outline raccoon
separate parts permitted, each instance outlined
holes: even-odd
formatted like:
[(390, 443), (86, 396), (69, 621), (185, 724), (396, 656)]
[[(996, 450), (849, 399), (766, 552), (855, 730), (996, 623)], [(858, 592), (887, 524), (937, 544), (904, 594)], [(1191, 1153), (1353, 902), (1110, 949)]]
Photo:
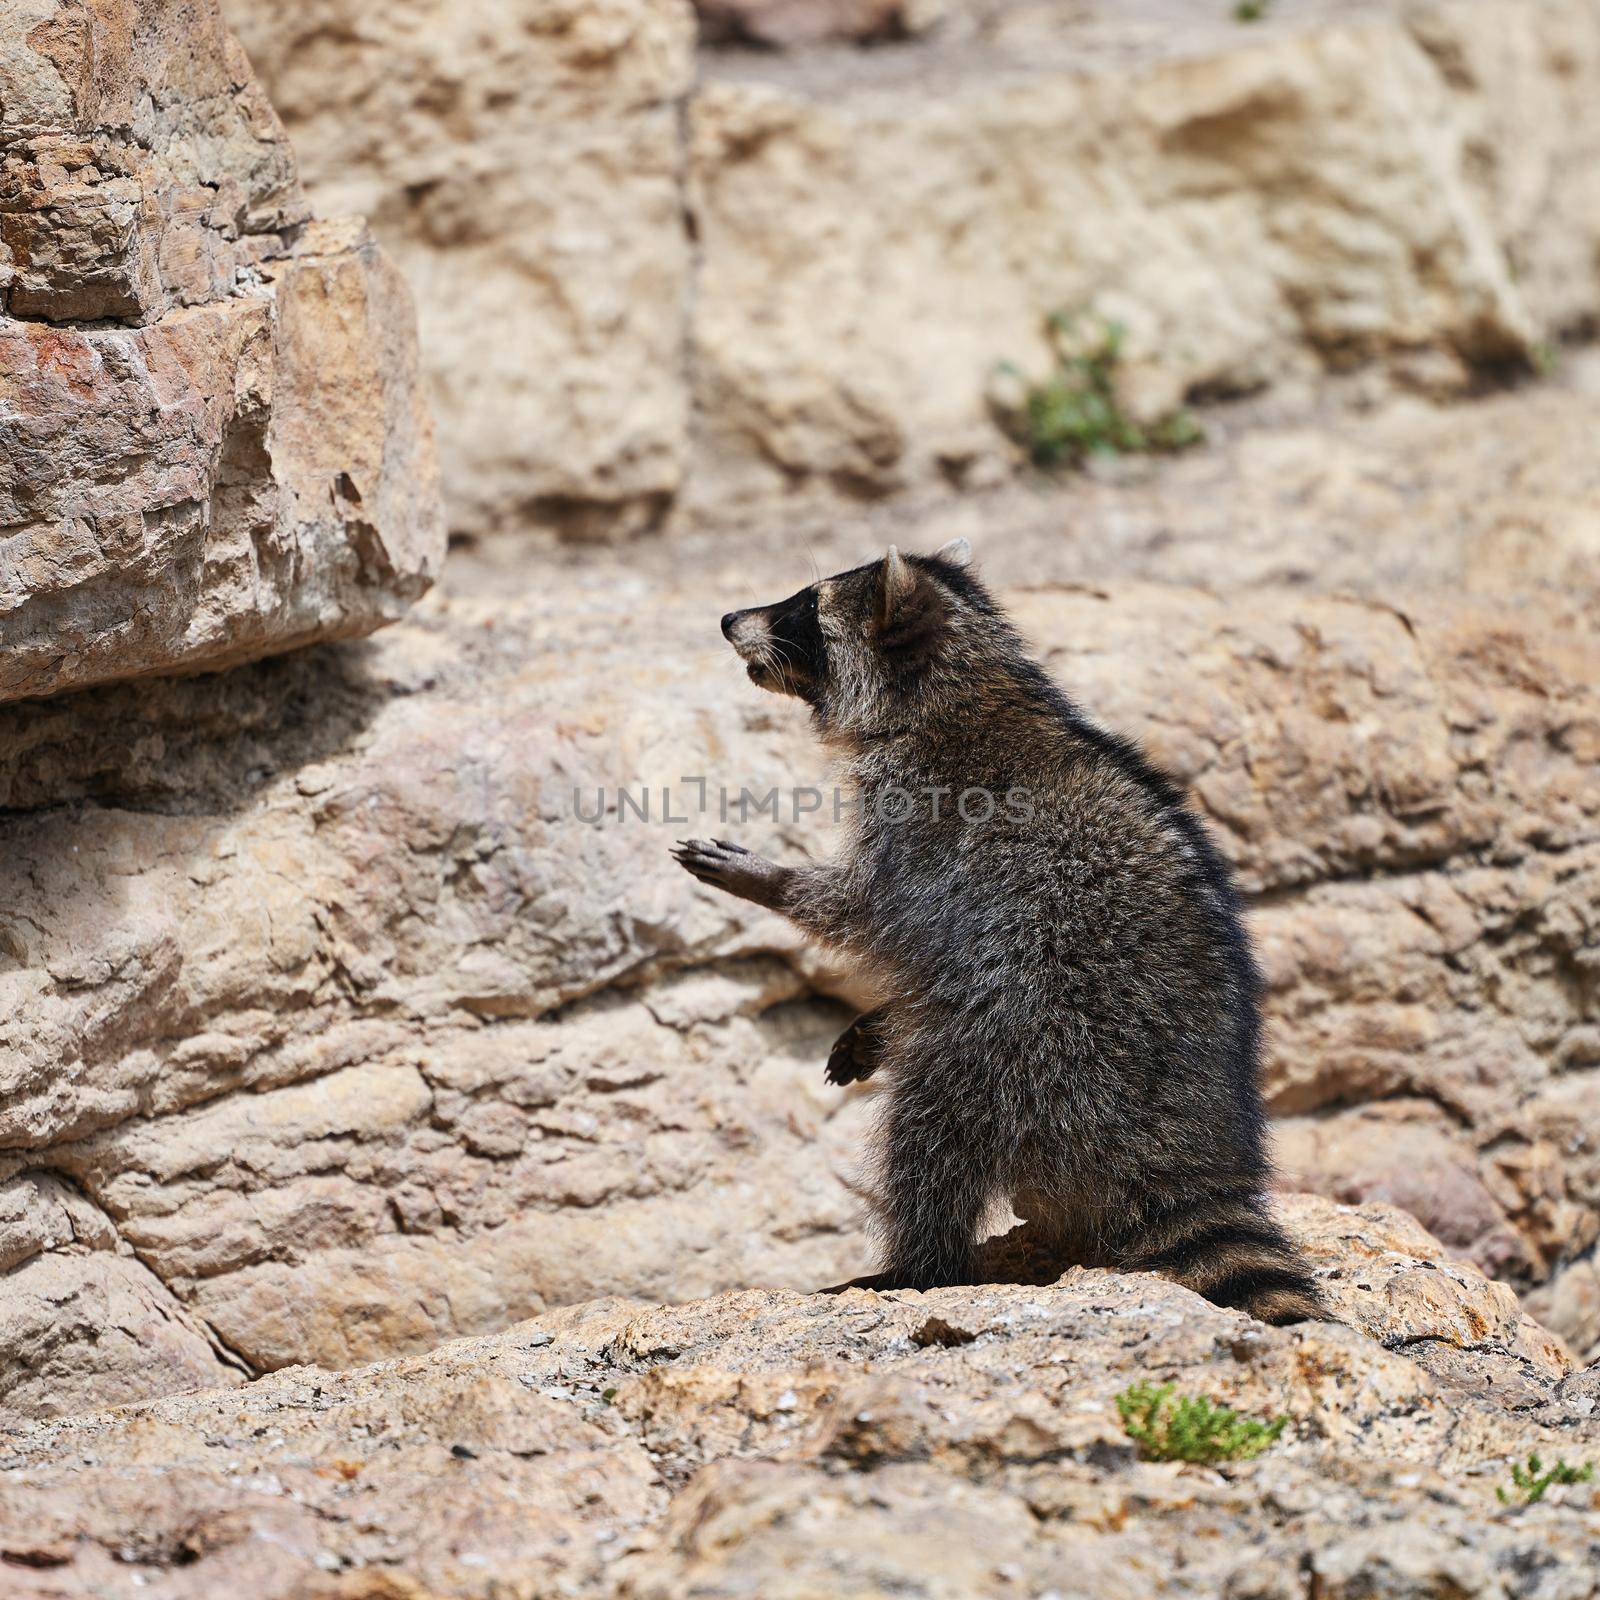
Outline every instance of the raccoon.
[(826, 1076), (839, 1085), (882, 1074), (886, 1086), (876, 1138), (876, 1209), (884, 1266), (874, 1285), (919, 1288), (972, 1282), (983, 1221), (1005, 1200), (1059, 1261), (1163, 1272), (1215, 1302), (1278, 1324), (1326, 1315), (1308, 1267), (1266, 1206), (1270, 1176), (1258, 1079), (1260, 980), (1229, 869), (1179, 791), (1128, 741), (1096, 725), (1045, 673), (971, 568), (965, 540), (927, 557), (898, 553), (821, 581), (776, 604), (728, 613), (720, 625), (757, 687), (803, 700), (853, 794), (847, 846), (836, 863), (782, 867), (725, 840), (680, 840), (674, 856), (698, 880), (784, 914), (811, 936), (845, 953), (889, 1000), (856, 1020), (832, 1048)]

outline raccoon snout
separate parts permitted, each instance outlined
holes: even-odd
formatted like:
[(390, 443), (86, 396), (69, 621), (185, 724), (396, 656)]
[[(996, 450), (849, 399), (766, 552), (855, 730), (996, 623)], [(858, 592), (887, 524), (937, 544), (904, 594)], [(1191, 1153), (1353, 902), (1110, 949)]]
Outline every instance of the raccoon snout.
[(740, 656), (745, 658), (762, 652), (770, 635), (770, 629), (765, 615), (760, 609), (747, 609), (726, 613), (721, 620), (721, 630)]

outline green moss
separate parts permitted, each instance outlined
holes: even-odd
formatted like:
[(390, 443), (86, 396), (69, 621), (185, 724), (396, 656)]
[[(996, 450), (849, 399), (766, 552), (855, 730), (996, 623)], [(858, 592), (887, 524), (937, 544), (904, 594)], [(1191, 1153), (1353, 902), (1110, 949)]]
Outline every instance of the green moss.
[(1509, 1490), (1502, 1486), (1496, 1488), (1497, 1498), (1505, 1505), (1531, 1505), (1542, 1499), (1547, 1489), (1553, 1485), (1566, 1485), (1591, 1481), (1595, 1475), (1594, 1463), (1587, 1463), (1580, 1467), (1573, 1467), (1560, 1458), (1547, 1470), (1538, 1454), (1530, 1454), (1526, 1464), (1514, 1463), (1511, 1468), (1512, 1485)]
[(1242, 23), (1248, 23), (1262, 20), (1267, 16), (1273, 0), (1237, 0), (1233, 12), (1235, 20)]
[(1116, 1396), (1116, 1403), (1123, 1425), (1145, 1459), (1205, 1463), (1254, 1458), (1278, 1440), (1288, 1423), (1287, 1416), (1265, 1421), (1241, 1415), (1202, 1396), (1176, 1394), (1173, 1384), (1158, 1385), (1136, 1384)]
[(1034, 465), (1047, 470), (1080, 465), (1090, 457), (1180, 450), (1200, 441), (1204, 433), (1188, 411), (1177, 411), (1149, 426), (1139, 424), (1122, 410), (1114, 380), (1125, 334), (1122, 324), (1085, 312), (1073, 314), (1058, 312), (1047, 318), (1046, 331), (1054, 357), (1054, 369), (1043, 382), (1030, 381), (1014, 363), (1001, 363), (996, 372), (1019, 392), (1016, 401), (996, 404), (1003, 425), (1027, 448)]

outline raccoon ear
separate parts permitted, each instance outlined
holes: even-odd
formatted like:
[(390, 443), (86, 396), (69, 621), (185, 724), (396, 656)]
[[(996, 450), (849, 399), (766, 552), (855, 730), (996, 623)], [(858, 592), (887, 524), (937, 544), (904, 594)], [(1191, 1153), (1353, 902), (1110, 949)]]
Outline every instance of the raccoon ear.
[(940, 547), (935, 553), (935, 558), (954, 566), (963, 568), (968, 566), (972, 559), (972, 551), (969, 541), (964, 537), (956, 537)]
[(884, 628), (892, 627), (897, 616), (910, 601), (916, 590), (918, 575), (900, 554), (896, 546), (890, 545), (883, 565), (878, 612), (880, 625)]
[(908, 665), (919, 665), (936, 647), (945, 630), (947, 618), (942, 587), (923, 570), (909, 562), (891, 544), (883, 564), (878, 609), (878, 637), (881, 648)]

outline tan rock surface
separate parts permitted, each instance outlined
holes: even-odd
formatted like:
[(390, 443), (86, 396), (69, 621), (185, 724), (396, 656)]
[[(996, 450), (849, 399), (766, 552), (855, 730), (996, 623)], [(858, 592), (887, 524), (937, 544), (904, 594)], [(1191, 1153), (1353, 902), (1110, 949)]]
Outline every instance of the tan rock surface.
[(215, 6), (190, 0), (13, 0), (0, 23), (0, 314), (56, 322), (114, 319), (148, 323), (175, 306), (203, 304), (230, 296), (239, 275), (266, 257), (279, 256), (309, 214), (286, 137)]
[[(453, 587), (373, 644), (272, 661), (215, 680), (119, 687), (6, 713), (0, 801), (13, 807), (0, 874), (0, 1175), (51, 1172), (69, 1179), (216, 1342), (259, 1369), (307, 1359), (340, 1366), (496, 1328), (543, 1307), (613, 1291), (668, 1299), (751, 1283), (802, 1288), (865, 1269), (857, 1175), (873, 1096), (822, 1083), (826, 1047), (849, 1015), (833, 979), (777, 920), (683, 882), (665, 847), (699, 817), (697, 776), (719, 832), (719, 790), (784, 788), (783, 813), (727, 828), (790, 857), (826, 847), (826, 813), (796, 816), (788, 788), (827, 781), (800, 709), (751, 692), (714, 630), (723, 600), (783, 592), (804, 579), (793, 537), (777, 530), (680, 578), (677, 546), (542, 570), (539, 589), (515, 599), (513, 571), (460, 565)], [(1271, 988), (1270, 1086), (1293, 1182), (1414, 1206), (1459, 1251), (1543, 1296), (1557, 1329), (1585, 1351), (1600, 1337), (1587, 1280), (1600, 1205), (1590, 1136), (1600, 1069), (1593, 994), (1600, 654), (1580, 596), (1540, 586), (1570, 560), (1587, 502), (1564, 522), (1552, 481), (1529, 500), (1529, 569), (1499, 599), (1459, 597), (1412, 488), (1371, 536), (1434, 548), (1434, 587), (1399, 604), (1262, 587), (1230, 598), (1148, 580), (1073, 586), (1104, 530), (1118, 530), (1134, 569), (1187, 561), (1186, 525), (1167, 522), (1191, 463), (1175, 463), (1141, 485), (1087, 485), (994, 530), (979, 559), (1014, 590), (1016, 612), (1062, 680), (1193, 787), (1251, 892)], [(1304, 554), (1348, 549), (1350, 497), (1384, 488), (1432, 420), (1403, 409), (1352, 429), (1309, 492), (1298, 455), (1262, 435), (1240, 450), (1262, 507), (1276, 484), (1302, 520), (1284, 532)], [(1485, 450), (1458, 500), (1514, 517), (1507, 455)], [(1452, 413), (1454, 430), (1549, 442), (1510, 400)], [(817, 559), (860, 559), (876, 529), (836, 530)], [(1190, 503), (1200, 550), (1225, 486)], [(651, 790), (649, 825), (618, 802)]]
[[(100, 696), (110, 744), (83, 745), (85, 705), (30, 707), (18, 736), (54, 783), (85, 754), (101, 801), (18, 820), (5, 903), (2, 1168), (64, 1172), (69, 1148), (96, 1171), (85, 1190), (114, 1211), (120, 1235), (217, 1329), (232, 1327), (252, 1363), (363, 1360), (502, 1325), (534, 1308), (611, 1288), (676, 1295), (741, 1281), (833, 1281), (860, 1262), (851, 1198), (836, 1180), (821, 1125), (838, 1103), (817, 1067), (843, 1017), (770, 952), (794, 947), (772, 924), (683, 892), (658, 825), (592, 828), (572, 817), (574, 784), (671, 783), (724, 710), (713, 679), (672, 709), (640, 692), (652, 675), (599, 607), (563, 620), (571, 601), (511, 613), (465, 604), (408, 630), (381, 659), (302, 658), (140, 695), (143, 721), (131, 727), (126, 689)], [(754, 706), (726, 732), (747, 771), (782, 779), (772, 723)]]
[[(426, 362), (441, 414), (452, 525), (473, 534), (523, 527), (610, 538), (656, 523), (674, 503), (676, 524), (818, 498), (927, 494), (997, 481), (1019, 465), (984, 400), (997, 361), (1043, 368), (1042, 318), (1089, 303), (1128, 325), (1125, 403), (1148, 416), (1183, 400), (1261, 391), (1292, 407), (1332, 374), (1358, 369), (1429, 392), (1454, 392), (1541, 356), (1544, 342), (1592, 326), (1600, 304), (1600, 21), (1590, 0), (1300, 0), (1242, 27), (1228, 7), (1155, 0), (962, 4), (915, 42), (794, 52), (703, 52), (695, 75), (689, 11), (676, 0), (566, 0), (524, 26), (516, 7), (320, 0), (286, 9), (270, 0), (229, 0), (229, 11), (296, 137), (320, 201), (367, 210), (419, 290)], [(778, 25), (885, 15), (888, 7), (741, 7)], [(937, 7), (903, 8), (918, 28)]]
[[(1267, 586), (1356, 594), (1401, 605), (1417, 592), (1470, 593), (1490, 600), (1527, 590), (1593, 592), (1600, 549), (1600, 456), (1591, 446), (1600, 418), (1600, 352), (1582, 347), (1563, 355), (1554, 379), (1462, 404), (1438, 404), (1410, 397), (1268, 426), (1248, 403), (1213, 415), (1207, 448), (1159, 463), (1129, 458), (1062, 480), (1038, 480), (958, 497), (883, 508), (867, 518), (803, 512), (779, 522), (782, 536), (827, 567), (873, 541), (931, 544), (963, 535), (984, 552), (985, 568), (1004, 584), (1025, 585), (1040, 577), (1088, 584), (1137, 578), (1231, 592)], [(750, 543), (749, 521), (720, 517), (681, 532), (675, 547), (680, 562), (716, 560), (720, 543), (738, 532)]]
[(1468, 366), (1505, 360), (1593, 313), (1597, 279), (1600, 20), (1589, 0), (1512, 7), (1469, 3), (1314, 9), (1241, 30), (1223, 7), (1093, 6), (1082, 24), (1038, 5), (997, 23), (986, 48), (951, 41), (861, 66), (830, 56), (743, 66), (706, 82), (692, 104), (691, 166), (702, 256), (694, 333), (701, 420), (692, 487), (701, 500), (772, 497), (815, 479), (856, 494), (994, 478), (1008, 463), (983, 399), (995, 362), (1008, 357), (1044, 372), (1040, 326), (1049, 312), (1091, 305), (1127, 324), (1126, 402), (1153, 417), (1191, 396), (1240, 393), (1371, 360), (1402, 364), (1428, 349)]
[(597, 525), (628, 532), (653, 523), (681, 486), (690, 400), (683, 381), (685, 303), (690, 293), (690, 244), (682, 221), (680, 107), (692, 75), (693, 17), (686, 0), (567, 0), (541, 5), (414, 0), (374, 7), (363, 0), (319, 0), (291, 7), (230, 0), (227, 10), (294, 135), (310, 189), (324, 207), (365, 212), (417, 292), (423, 350), (440, 425), (440, 445), (453, 526), (481, 530), (534, 521), (580, 534)]
[[(24, 1428), (0, 1441), (0, 1549), (16, 1600), (247, 1593), (262, 1600), (293, 1596), (716, 1595), (852, 1596), (1165, 1595), (1325, 1595), (1594, 1596), (1600, 1505), (1592, 1484), (1556, 1490), (1526, 1513), (1502, 1509), (1493, 1490), (1531, 1450), (1575, 1463), (1600, 1453), (1591, 1373), (1566, 1376), (1567, 1358), (1500, 1287), (1447, 1260), (1410, 1220), (1377, 1206), (1356, 1213), (1306, 1198), (1285, 1204), (1345, 1321), (1271, 1330), (1157, 1278), (1075, 1270), (1055, 1285), (809, 1297), (752, 1291), (667, 1309), (614, 1300), (579, 1305), (485, 1339), (339, 1376), (299, 1367), (245, 1386)], [(1140, 1461), (1117, 1416), (1114, 1396), (1135, 1381), (1167, 1381), (1256, 1415), (1289, 1418), (1282, 1441), (1256, 1460), (1206, 1468)]]
[(118, 1238), (112, 1223), (77, 1191), (48, 1175), (29, 1173), (0, 1186), (0, 1272), (4, 1272), (8, 1358), (5, 1406), (9, 1414), (43, 1417), (70, 1415), (111, 1403), (143, 1399), (153, 1392), (176, 1392), (239, 1381), (239, 1365), (215, 1347), (207, 1331)]
[(0, 23), (0, 631), (0, 700), (39, 696), (123, 677), (228, 664), (316, 639), (360, 635), (391, 620), (427, 587), (443, 552), (430, 424), (420, 396), (410, 296), (358, 223), (308, 225), (287, 143), (214, 5), (124, 0), (95, 7), (29, 0)]

